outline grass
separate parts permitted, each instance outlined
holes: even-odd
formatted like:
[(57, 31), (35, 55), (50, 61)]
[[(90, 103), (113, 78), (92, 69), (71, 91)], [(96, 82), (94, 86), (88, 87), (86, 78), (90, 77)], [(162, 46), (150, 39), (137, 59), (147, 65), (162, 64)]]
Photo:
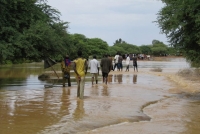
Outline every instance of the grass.
[(177, 74), (180, 76), (185, 77), (183, 78), (189, 79), (193, 81), (200, 81), (200, 69), (181, 69), (183, 70), (179, 70)]

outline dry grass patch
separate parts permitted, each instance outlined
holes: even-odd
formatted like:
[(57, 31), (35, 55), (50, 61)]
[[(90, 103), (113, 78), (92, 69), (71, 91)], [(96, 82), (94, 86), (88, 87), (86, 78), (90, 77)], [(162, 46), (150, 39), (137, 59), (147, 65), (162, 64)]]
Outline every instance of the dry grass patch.
[(183, 70), (179, 70), (177, 74), (180, 76), (184, 77), (186, 79), (194, 81), (200, 81), (200, 69), (181, 69)]
[(150, 69), (150, 71), (157, 72), (162, 72), (162, 69), (160, 68), (152, 68), (154, 69)]

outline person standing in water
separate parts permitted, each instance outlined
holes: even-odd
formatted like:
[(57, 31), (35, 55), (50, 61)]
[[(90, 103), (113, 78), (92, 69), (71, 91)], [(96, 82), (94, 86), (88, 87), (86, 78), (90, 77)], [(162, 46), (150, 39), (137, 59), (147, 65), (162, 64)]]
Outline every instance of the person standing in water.
[(85, 78), (86, 73), (87, 75), (87, 70), (88, 66), (87, 61), (86, 59), (82, 57), (82, 51), (78, 51), (78, 58), (74, 60), (74, 64), (73, 68), (76, 76), (76, 80), (78, 85), (77, 88), (77, 97), (81, 99), (83, 99), (84, 95)]
[(110, 73), (111, 68), (110, 59), (109, 59), (107, 54), (105, 54), (101, 61), (100, 65), (101, 67), (103, 79), (103, 84), (104, 82), (107, 86), (108, 76), (109, 71)]
[(129, 71), (130, 58), (128, 53), (127, 55), (126, 60), (126, 71), (124, 72)]
[(94, 55), (92, 60), (89, 62), (90, 72), (92, 75), (92, 86), (95, 78), (96, 84), (98, 84), (98, 80), (99, 70), (100, 65), (98, 60), (96, 60), (96, 56)]
[(118, 62), (118, 71), (122, 71), (123, 67), (122, 63), (123, 59), (122, 55), (120, 54), (119, 53)]
[(113, 72), (117, 66), (117, 70), (118, 68), (118, 63), (119, 53), (117, 52), (114, 58), (114, 63)]
[(63, 79), (63, 87), (65, 87), (66, 79), (68, 80), (68, 86), (70, 87), (71, 86), (70, 73), (71, 66), (71, 62), (68, 55), (66, 55), (64, 59), (61, 63), (61, 67)]
[(134, 72), (136, 70), (138, 73), (137, 61), (137, 57), (134, 53), (133, 62)]

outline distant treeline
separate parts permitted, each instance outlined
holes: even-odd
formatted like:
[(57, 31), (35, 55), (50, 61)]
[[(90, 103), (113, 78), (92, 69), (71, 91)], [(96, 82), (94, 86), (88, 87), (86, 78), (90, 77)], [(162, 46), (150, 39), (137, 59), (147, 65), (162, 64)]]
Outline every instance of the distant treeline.
[(175, 55), (180, 53), (172, 47), (165, 45), (164, 43), (157, 40), (153, 40), (151, 44), (139, 46), (127, 43), (121, 39), (117, 39), (110, 47), (107, 42), (99, 38), (88, 38), (81, 34), (72, 34), (68, 33), (68, 22), (63, 22), (60, 18), (60, 12), (48, 5), (46, 0), (1, 0), (0, 3), (0, 64), (18, 63), (38, 61), (43, 61), (47, 56), (57, 61), (61, 60), (65, 54), (69, 55), (71, 59), (77, 58), (76, 52), (81, 49), (85, 58), (87, 58), (92, 55), (96, 55), (99, 59), (105, 54), (109, 54), (113, 57), (118, 51), (122, 54), (126, 54), (130, 53), (138, 54), (140, 53), (153, 55), (168, 54)]

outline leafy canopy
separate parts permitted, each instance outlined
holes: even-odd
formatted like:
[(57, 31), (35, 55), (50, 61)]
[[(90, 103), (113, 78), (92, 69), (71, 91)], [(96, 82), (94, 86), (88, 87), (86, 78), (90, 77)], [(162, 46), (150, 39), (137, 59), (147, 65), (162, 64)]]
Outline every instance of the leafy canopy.
[(175, 47), (178, 51), (182, 51), (186, 58), (190, 61), (196, 66), (200, 66), (200, 14), (200, 1), (198, 0), (162, 0), (162, 1), (165, 5), (158, 13), (157, 22), (163, 33), (165, 33), (167, 36), (171, 45)]

